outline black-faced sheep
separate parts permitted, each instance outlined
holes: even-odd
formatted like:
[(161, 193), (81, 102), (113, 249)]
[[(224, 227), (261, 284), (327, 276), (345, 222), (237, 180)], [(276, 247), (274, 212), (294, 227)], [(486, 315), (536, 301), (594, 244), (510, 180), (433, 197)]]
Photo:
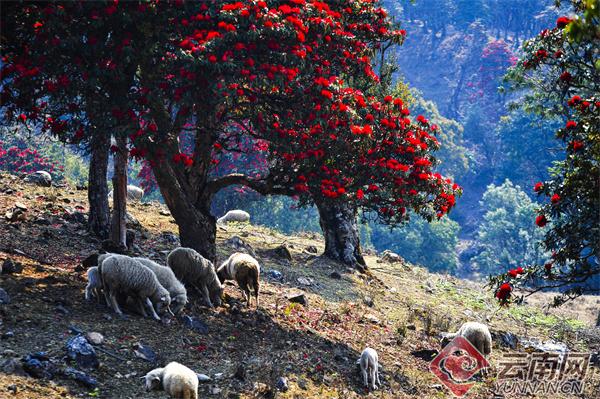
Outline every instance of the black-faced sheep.
[(203, 257), (197, 252), (191, 248), (179, 247), (170, 252), (167, 258), (167, 264), (173, 271), (177, 278), (185, 284), (193, 287), (202, 293), (206, 303), (210, 308), (214, 307), (213, 302), (217, 306), (221, 306), (221, 299), (223, 288), (217, 276), (214, 265), (208, 260)]
[(478, 322), (465, 322), (456, 333), (447, 333), (442, 339), (442, 346), (445, 346), (457, 336), (460, 336), (468, 340), (480, 353), (486, 357), (491, 354), (492, 342), (492, 338), (487, 326)]
[(243, 293), (247, 302), (247, 306), (250, 307), (251, 298), (250, 293), (250, 288), (253, 288), (257, 308), (259, 304), (259, 288), (260, 266), (257, 260), (248, 254), (238, 252), (231, 255), (217, 270), (217, 274), (221, 283), (227, 280), (235, 280)]
[(226, 224), (230, 222), (249, 222), (250, 218), (249, 213), (242, 210), (230, 210), (223, 216), (217, 219), (217, 224)]
[(180, 363), (172, 362), (163, 368), (158, 368), (148, 372), (144, 378), (146, 390), (148, 391), (162, 388), (171, 398), (198, 399), (198, 378), (195, 372)]
[(371, 380), (371, 388), (375, 391), (378, 387), (376, 384), (382, 385), (379, 379), (379, 373), (378, 354), (374, 349), (370, 348), (366, 348), (361, 354), (359, 361), (361, 371), (365, 387), (368, 387), (369, 385), (368, 381)]
[(163, 308), (170, 311), (169, 307), (171, 299), (169, 293), (159, 282), (154, 272), (134, 259), (123, 255), (112, 255), (105, 259), (101, 265), (101, 275), (105, 293), (108, 298), (113, 309), (119, 315), (123, 314), (117, 302), (117, 294), (122, 293), (130, 296), (136, 300), (140, 313), (147, 317), (144, 306), (148, 309), (155, 320), (161, 320), (156, 311), (161, 312)]
[(184, 286), (177, 278), (171, 268), (159, 264), (149, 259), (137, 257), (133, 258), (153, 271), (161, 285), (168, 291), (171, 297), (171, 310), (176, 314), (180, 312), (185, 306), (187, 302), (187, 292)]

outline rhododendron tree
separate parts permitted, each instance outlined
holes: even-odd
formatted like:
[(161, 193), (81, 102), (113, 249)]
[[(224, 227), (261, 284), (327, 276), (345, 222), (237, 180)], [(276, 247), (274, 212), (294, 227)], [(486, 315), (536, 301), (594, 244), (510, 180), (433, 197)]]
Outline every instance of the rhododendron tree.
[(37, 150), (29, 148), (20, 148), (16, 146), (7, 146), (4, 142), (0, 140), (0, 169), (14, 173), (25, 173), (29, 174), (41, 170), (47, 171), (60, 180), (64, 167), (52, 160), (40, 154)]
[[(46, 101), (48, 86), (58, 92), (76, 81), (82, 92), (96, 86), (105, 96), (98, 108), (110, 107), (110, 114), (103, 112), (128, 139), (131, 157), (146, 161), (151, 167), (161, 193), (179, 227), (181, 245), (195, 248), (210, 259), (215, 259), (216, 225), (210, 210), (211, 198), (220, 190), (233, 185), (244, 185), (262, 194), (298, 195), (303, 202), (313, 201), (321, 208), (331, 206), (331, 212), (320, 210), (332, 220), (322, 220), (330, 256), (352, 264), (361, 263), (359, 242), (339, 246), (345, 234), (353, 234), (357, 206), (372, 211), (386, 223), (403, 223), (410, 208), (429, 219), (443, 216), (454, 206), (459, 187), (433, 171), (437, 162), (431, 152), (437, 148), (436, 128), (423, 117), (411, 119), (401, 100), (390, 97), (378, 98), (369, 95), (368, 87), (380, 84), (370, 59), (381, 45), (402, 42), (404, 32), (397, 30), (376, 0), (338, 2), (330, 1), (266, 1), (158, 2), (105, 2), (28, 5), (28, 25), (20, 27), (35, 37), (5, 56), (3, 79), (14, 116)], [(76, 52), (64, 54), (62, 60), (75, 70), (59, 83), (59, 77), (26, 85), (34, 90), (24, 90), (22, 82), (31, 80), (31, 68), (45, 69), (44, 57), (34, 58), (30, 47), (62, 45), (64, 32), (72, 27), (80, 51), (100, 54), (93, 65), (80, 65)], [(49, 122), (58, 133), (78, 134), (80, 113), (63, 111)], [(218, 166), (237, 154), (261, 161), (259, 168), (221, 174)], [(350, 228), (336, 227), (339, 209), (349, 209)], [(114, 34), (100, 37), (94, 32), (99, 27), (112, 27)], [(110, 81), (102, 80), (107, 70), (117, 75)], [(23, 93), (28, 93), (32, 101), (21, 103)], [(191, 143), (182, 143), (181, 136), (190, 138)], [(116, 83), (121, 91), (112, 90)]]
[(597, 56), (600, 45), (600, 10), (595, 2), (572, 2), (575, 15), (559, 17), (552, 29), (544, 30), (539, 36), (524, 44), (525, 55), (510, 75), (517, 89), (528, 89), (522, 102), (529, 109), (540, 113), (553, 112), (565, 115), (564, 125), (556, 133), (557, 142), (564, 148), (565, 158), (553, 166), (551, 179), (545, 182), (532, 183), (533, 191), (546, 201), (532, 222), (545, 231), (544, 248), (553, 255), (544, 264), (524, 266), (524, 273), (512, 277), (510, 273), (491, 278), (492, 284), (499, 284), (508, 280), (515, 286), (522, 286), (528, 292), (549, 288), (561, 288), (561, 295), (555, 298), (555, 306), (584, 293), (598, 293), (600, 288), (600, 97), (599, 64)]

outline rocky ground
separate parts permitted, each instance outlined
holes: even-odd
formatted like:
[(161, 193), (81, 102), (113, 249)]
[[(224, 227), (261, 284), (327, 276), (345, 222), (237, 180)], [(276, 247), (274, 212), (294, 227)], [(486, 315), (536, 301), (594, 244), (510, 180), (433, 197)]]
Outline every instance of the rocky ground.
[[(318, 235), (286, 236), (257, 225), (232, 225), (218, 230), (219, 258), (224, 259), (235, 250), (253, 251), (263, 266), (261, 304), (258, 310), (248, 309), (241, 302), (241, 293), (232, 285), (226, 286), (227, 304), (217, 310), (206, 309), (194, 295), (181, 318), (156, 322), (130, 313), (127, 321), (114, 316), (104, 305), (84, 301), (85, 268), (81, 263), (91, 254), (97, 253), (102, 244), (85, 230), (86, 192), (69, 187), (40, 187), (6, 174), (0, 174), (0, 288), (0, 398), (164, 398), (164, 392), (145, 393), (140, 377), (148, 371), (173, 360), (183, 363), (210, 380), (200, 384), (200, 397), (229, 398), (259, 398), (450, 397), (449, 393), (429, 371), (429, 363), (439, 350), (438, 334), (455, 329), (467, 319), (488, 322), (495, 337), (491, 365), (513, 347), (521, 351), (565, 349), (594, 352), (584, 397), (594, 398), (600, 395), (600, 377), (598, 367), (599, 329), (593, 327), (600, 301), (597, 297), (584, 298), (565, 310), (543, 310), (546, 297), (541, 296), (524, 305), (499, 309), (489, 292), (479, 284), (428, 273), (424, 268), (367, 255), (370, 274), (356, 274), (318, 256), (324, 247)], [(149, 257), (164, 263), (167, 252), (179, 245), (174, 222), (165, 208), (157, 203), (129, 205), (131, 216), (128, 227), (136, 234), (131, 253)], [(365, 346), (371, 346), (380, 353), (382, 388), (374, 393), (364, 390), (355, 361)], [(488, 377), (480, 378), (467, 397), (486, 398), (494, 396), (495, 366)], [(68, 353), (67, 349), (89, 351), (92, 342), (92, 354)]]

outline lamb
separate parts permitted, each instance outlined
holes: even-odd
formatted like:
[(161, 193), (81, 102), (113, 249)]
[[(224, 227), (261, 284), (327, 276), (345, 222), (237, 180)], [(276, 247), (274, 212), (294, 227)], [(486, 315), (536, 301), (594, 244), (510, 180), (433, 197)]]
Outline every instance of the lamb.
[(447, 333), (442, 339), (442, 346), (445, 346), (457, 336), (465, 337), (480, 353), (486, 357), (491, 354), (492, 340), (491, 335), (487, 326), (481, 323), (475, 322), (465, 322), (456, 333)]
[(179, 247), (170, 252), (167, 258), (167, 265), (171, 268), (178, 279), (184, 283), (192, 286), (203, 294), (207, 306), (213, 307), (213, 300), (217, 307), (221, 305), (221, 299), (223, 287), (219, 280), (216, 272), (213, 263), (203, 257), (197, 252), (191, 248)]
[(95, 267), (90, 267), (87, 271), (87, 277), (88, 283), (85, 289), (85, 298), (88, 302), (94, 296), (99, 302), (102, 293), (103, 287), (100, 272), (97, 266), (93, 266)]
[(101, 264), (101, 274), (103, 285), (105, 290), (105, 294), (113, 309), (118, 315), (123, 315), (117, 301), (117, 294), (124, 293), (133, 297), (136, 301), (141, 314), (147, 318), (147, 314), (143, 306), (145, 305), (155, 320), (161, 320), (154, 308), (160, 313), (164, 307), (170, 312), (169, 306), (171, 301), (169, 293), (159, 282), (154, 272), (134, 259), (123, 255), (112, 255), (105, 259)]
[(368, 381), (370, 377), (371, 383), (371, 387), (374, 391), (379, 388), (376, 384), (382, 385), (380, 381), (379, 376), (378, 354), (374, 349), (367, 347), (361, 354), (359, 361), (361, 371), (365, 387), (369, 387)]
[(195, 372), (180, 363), (174, 362), (170, 362), (166, 367), (155, 369), (147, 373), (145, 377), (141, 377), (145, 380), (146, 391), (162, 388), (171, 398), (198, 399), (198, 378)]
[(250, 214), (242, 210), (230, 210), (223, 216), (217, 219), (217, 224), (226, 224), (230, 222), (249, 222), (250, 218)]
[(183, 309), (187, 302), (187, 292), (183, 284), (176, 277), (171, 268), (163, 266), (149, 259), (137, 257), (132, 259), (134, 259), (151, 269), (153, 271), (161, 285), (169, 292), (171, 299), (172, 310), (174, 314), (178, 314)]
[[(144, 190), (142, 188), (132, 185), (127, 185), (127, 198), (128, 200), (137, 201), (141, 201), (142, 198), (144, 194)], [(112, 198), (113, 194), (113, 191), (111, 190), (108, 195), (109, 198)]]
[(250, 307), (251, 298), (249, 285), (254, 291), (256, 306), (258, 309), (259, 301), (258, 297), (259, 291), (259, 286), (260, 266), (257, 260), (250, 255), (244, 253), (236, 252), (229, 257), (217, 270), (217, 274), (220, 281), (222, 283), (227, 280), (235, 279), (247, 302), (247, 306)]

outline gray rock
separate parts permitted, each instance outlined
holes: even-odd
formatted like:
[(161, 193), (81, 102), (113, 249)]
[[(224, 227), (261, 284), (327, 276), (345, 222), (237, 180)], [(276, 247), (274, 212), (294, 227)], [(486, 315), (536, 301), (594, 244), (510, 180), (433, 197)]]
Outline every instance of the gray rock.
[(18, 391), (16, 384), (10, 384), (12, 385), (8, 385), (7, 388), (8, 391), (13, 393), (13, 395), (16, 395)]
[(0, 364), (0, 369), (3, 373), (7, 374), (11, 374), (24, 376), (26, 373), (22, 366), (21, 362), (16, 358), (10, 357), (12, 358), (7, 359)]
[(286, 377), (280, 377), (277, 381), (276, 386), (277, 390), (281, 391), (282, 392), (287, 392), (289, 388), (288, 383), (288, 381)]
[(55, 307), (55, 311), (59, 313), (64, 315), (68, 315), (70, 313), (68, 309), (66, 309), (62, 304), (61, 306), (60, 304)]
[(12, 331), (6, 331), (1, 335), (1, 339), (6, 340), (4, 339), (9, 339), (14, 337), (14, 332)]
[(50, 187), (52, 184), (52, 179), (51, 174), (45, 171), (37, 171), (25, 177), (25, 181), (27, 181), (43, 187)]
[(11, 259), (7, 259), (3, 262), (2, 269), (2, 273), (5, 274), (10, 274), (21, 273), (23, 269), (23, 265), (20, 262), (14, 261)]
[(2, 288), (0, 288), (0, 304), (10, 304), (11, 302), (11, 298), (9, 294)]
[(374, 302), (372, 298), (369, 296), (365, 296), (363, 299), (363, 303), (367, 306), (372, 307), (374, 306)]
[(170, 232), (164, 232), (161, 234), (161, 238), (170, 243), (175, 244), (179, 244), (179, 238), (174, 234)]
[(271, 249), (267, 251), (269, 255), (282, 259), (290, 261), (292, 260), (292, 255), (290, 250), (287, 246), (283, 245), (278, 246), (278, 247)]
[(299, 277), (298, 276), (297, 281), (300, 285), (306, 286), (310, 286), (314, 284), (314, 280), (312, 278), (304, 277)]
[(96, 352), (92, 345), (87, 340), (83, 335), (77, 335), (67, 341), (66, 345), (67, 357), (70, 359), (75, 361), (79, 367), (89, 369), (94, 368), (98, 368), (99, 364)]
[(207, 335), (209, 331), (208, 325), (200, 319), (186, 315), (182, 317), (182, 320), (185, 326), (203, 335)]
[(25, 372), (31, 376), (35, 378), (52, 378), (55, 373), (55, 369), (48, 356), (45, 352), (39, 352), (27, 355), (22, 361), (22, 366)]
[(269, 277), (276, 280), (282, 280), (283, 278), (283, 276), (281, 272), (277, 270), (271, 269), (273, 270), (268, 270), (265, 274)]
[(209, 376), (205, 374), (197, 373), (197, 375), (199, 383), (204, 383), (212, 381), (212, 380)]
[(246, 253), (256, 258), (256, 253), (253, 247), (249, 244), (244, 241), (241, 237), (235, 235), (225, 241), (226, 245), (231, 247), (237, 251)]
[(293, 303), (298, 303), (304, 306), (308, 306), (308, 299), (305, 294), (297, 294), (289, 297), (288, 298), (289, 301)]
[(87, 332), (85, 336), (89, 343), (93, 345), (100, 345), (104, 342), (104, 338), (103, 335), (97, 332)]
[(385, 262), (392, 263), (403, 263), (404, 261), (402, 257), (395, 253), (389, 250), (385, 250), (381, 255), (380, 259)]
[(92, 389), (97, 387), (98, 383), (96, 379), (87, 375), (87, 374), (83, 372), (70, 367), (68, 367), (63, 370), (63, 375), (75, 381), (88, 388)]
[(148, 346), (138, 342), (134, 346), (134, 352), (135, 356), (151, 363), (156, 363), (157, 359), (157, 356), (154, 350)]
[(342, 276), (339, 272), (335, 271), (333, 272), (328, 276), (333, 279), (338, 279), (338, 280), (342, 278)]

